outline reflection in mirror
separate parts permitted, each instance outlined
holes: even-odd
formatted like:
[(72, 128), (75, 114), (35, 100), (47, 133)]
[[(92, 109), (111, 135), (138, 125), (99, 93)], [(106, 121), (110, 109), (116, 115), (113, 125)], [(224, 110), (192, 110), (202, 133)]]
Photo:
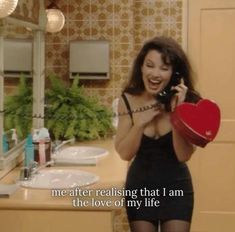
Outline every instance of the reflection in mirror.
[[(8, 104), (4, 98), (18, 93), (20, 80), (19, 77), (4, 77), (4, 40), (9, 39), (25, 39), (33, 41), (33, 60), (32, 58), (33, 66), (33, 78), (25, 78), (25, 86), (33, 88), (33, 105), (30, 109), (34, 113), (29, 115), (32, 121), (32, 115), (40, 116), (44, 114), (44, 106), (43, 102), (44, 96), (45, 60), (45, 50), (44, 33), (47, 22), (44, 4), (44, 0), (19, 0), (20, 12), (23, 14), (9, 16), (0, 20), (0, 178), (7, 173), (23, 160), (24, 156), (24, 140), (20, 142), (19, 135), (15, 135), (19, 133), (15, 127), (5, 130), (10, 133), (13, 138), (12, 149), (10, 143), (7, 143), (7, 134), (3, 136), (5, 115), (4, 108), (4, 103)], [(39, 128), (43, 127), (44, 118), (33, 117), (33, 128)], [(28, 115), (25, 110), (21, 101), (20, 107), (24, 113), (23, 118), (27, 119)], [(41, 17), (35, 17), (39, 20), (34, 21), (28, 20), (32, 15)], [(3, 141), (7, 145), (5, 150), (9, 150), (3, 154)], [(20, 61), (26, 58), (23, 54), (17, 61)], [(11, 132), (16, 132), (12, 136)], [(14, 125), (18, 125), (16, 121)], [(29, 30), (25, 28), (31, 28)]]
[(32, 77), (32, 59), (33, 35), (32, 31), (28, 30), (24, 27), (15, 25), (5, 21), (1, 29), (1, 34), (3, 38), (3, 42), (4, 74), (3, 72), (4, 80), (4, 128), (2, 140), (2, 149), (3, 155), (5, 154), (26, 137), (32, 126)]
[(3, 148), (5, 152), (12, 148), (25, 138), (30, 131), (32, 126), (32, 105), (33, 101), (32, 92), (32, 81), (24, 75), (22, 74), (20, 78), (17, 78), (17, 80), (13, 80), (13, 92), (11, 93), (6, 92), (6, 96), (4, 98), (4, 110), (5, 108), (4, 117), (4, 136), (3, 134), (4, 143)]

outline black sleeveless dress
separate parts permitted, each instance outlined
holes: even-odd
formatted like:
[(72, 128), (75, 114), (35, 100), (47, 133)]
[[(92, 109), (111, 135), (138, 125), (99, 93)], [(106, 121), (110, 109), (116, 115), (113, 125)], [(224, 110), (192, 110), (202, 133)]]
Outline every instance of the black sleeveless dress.
[[(171, 131), (157, 139), (151, 138), (143, 134), (140, 146), (134, 160), (131, 164), (128, 171), (126, 182), (126, 208), (129, 221), (140, 220), (144, 220), (154, 222), (174, 219), (187, 221), (191, 222), (193, 207), (193, 189), (190, 172), (186, 164), (178, 161), (174, 150)], [(125, 99), (126, 104), (131, 116), (132, 117), (128, 101)]]

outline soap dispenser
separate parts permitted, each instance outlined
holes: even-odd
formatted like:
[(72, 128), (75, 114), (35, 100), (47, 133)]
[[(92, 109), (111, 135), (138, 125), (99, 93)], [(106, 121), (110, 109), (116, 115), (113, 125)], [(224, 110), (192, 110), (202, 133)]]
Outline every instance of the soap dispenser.
[(14, 145), (17, 145), (18, 143), (18, 137), (16, 131), (16, 129), (11, 129), (12, 133), (12, 138), (11, 138), (13, 142), (14, 140)]
[(34, 162), (34, 148), (32, 136), (33, 135), (29, 134), (26, 139), (25, 148), (25, 163), (24, 161), (25, 166), (29, 166), (29, 165), (33, 160)]

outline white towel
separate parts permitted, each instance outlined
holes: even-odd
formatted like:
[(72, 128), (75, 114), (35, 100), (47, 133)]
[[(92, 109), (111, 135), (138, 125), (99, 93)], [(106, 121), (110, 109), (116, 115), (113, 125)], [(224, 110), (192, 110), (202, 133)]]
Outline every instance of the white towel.
[(19, 185), (15, 184), (0, 184), (0, 198), (4, 197), (8, 197), (16, 191), (19, 187)]

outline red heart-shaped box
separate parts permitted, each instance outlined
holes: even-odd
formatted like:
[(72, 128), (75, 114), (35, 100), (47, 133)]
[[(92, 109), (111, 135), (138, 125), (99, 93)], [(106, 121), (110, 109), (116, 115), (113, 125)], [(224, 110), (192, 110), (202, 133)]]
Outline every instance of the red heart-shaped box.
[(171, 115), (171, 121), (173, 126), (179, 133), (183, 137), (190, 142), (201, 147), (205, 147), (207, 143), (211, 142), (215, 137), (219, 129), (220, 123), (220, 110), (217, 104), (207, 99), (201, 99), (197, 104), (191, 103), (183, 103), (176, 107), (174, 111)]

